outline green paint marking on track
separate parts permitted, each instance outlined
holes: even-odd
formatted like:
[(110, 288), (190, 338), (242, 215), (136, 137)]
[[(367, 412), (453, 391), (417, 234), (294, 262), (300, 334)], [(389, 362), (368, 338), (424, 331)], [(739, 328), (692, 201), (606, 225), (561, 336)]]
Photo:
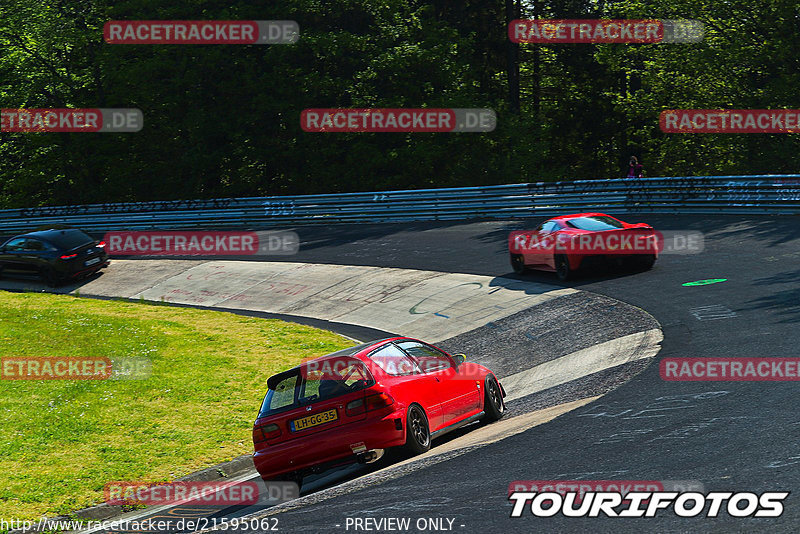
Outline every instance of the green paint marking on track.
[(691, 282), (683, 283), (682, 286), (700, 286), (718, 283), (723, 282), (728, 280), (726, 279), (720, 278), (718, 279), (712, 279), (700, 280)]

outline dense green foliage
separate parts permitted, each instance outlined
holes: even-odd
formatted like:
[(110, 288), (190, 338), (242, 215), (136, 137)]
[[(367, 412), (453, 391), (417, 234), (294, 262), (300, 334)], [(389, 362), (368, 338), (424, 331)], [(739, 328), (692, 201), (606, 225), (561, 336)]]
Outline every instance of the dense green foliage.
[[(671, 108), (797, 108), (800, 7), (791, 0), (638, 0), (626, 1), (552, 0), (516, 4), (517, 0), (177, 0), (165, 3), (151, 0), (0, 0), (0, 107), (139, 107), (145, 114), (145, 129), (134, 134), (0, 133), (0, 207), (116, 201), (318, 193), (619, 177), (629, 154), (639, 155), (649, 176), (796, 172), (800, 158), (797, 134), (663, 134), (657, 125), (660, 111)], [(699, 44), (615, 45), (519, 45), (519, 113), (508, 83), (510, 45), (506, 34), (507, 1), (525, 18), (689, 18), (706, 23), (706, 39)], [(315, 107), (488, 107), (497, 110), (498, 126), (493, 133), (398, 133), (326, 134), (302, 132), (299, 122), (300, 111)], [(103, 23), (115, 19), (180, 20), (218, 19), (297, 20), (302, 33), (295, 45), (109, 45), (102, 40)]]

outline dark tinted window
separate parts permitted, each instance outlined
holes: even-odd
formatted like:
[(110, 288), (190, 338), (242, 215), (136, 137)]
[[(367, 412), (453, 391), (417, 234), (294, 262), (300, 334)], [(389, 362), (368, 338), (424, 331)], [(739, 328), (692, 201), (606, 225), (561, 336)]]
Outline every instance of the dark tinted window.
[(569, 220), (567, 224), (572, 227), (575, 228), (588, 231), (603, 231), (623, 228), (623, 225), (617, 220), (607, 216), (592, 216), (588, 217), (582, 217)]
[(26, 239), (24, 238), (17, 238), (9, 241), (5, 246), (5, 250), (11, 252), (24, 250)]
[(264, 400), (258, 418), (263, 417), (315, 402), (333, 398), (371, 386), (375, 382), (362, 361), (344, 356), (312, 361), (297, 369), (271, 377), (268, 383), (269, 388)]
[(68, 250), (95, 242), (92, 238), (81, 231), (72, 229), (74, 230), (64, 230), (52, 233), (47, 235), (47, 238), (61, 249)]
[(25, 251), (42, 251), (46, 249), (43, 242), (36, 239), (27, 239), (25, 245)]

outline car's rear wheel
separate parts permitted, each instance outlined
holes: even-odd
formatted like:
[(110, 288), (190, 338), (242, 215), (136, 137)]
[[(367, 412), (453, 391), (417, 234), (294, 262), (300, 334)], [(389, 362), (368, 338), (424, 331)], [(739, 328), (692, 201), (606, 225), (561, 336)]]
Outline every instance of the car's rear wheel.
[(505, 408), (500, 387), (495, 378), (491, 375), (486, 375), (484, 387), (484, 410), (485, 414), (482, 420), (485, 422), (491, 422), (496, 421), (503, 417), (505, 412)]
[(510, 256), (510, 262), (513, 269), (515, 273), (519, 274), (523, 274), (527, 271), (527, 267), (525, 265), (523, 256), (520, 254), (515, 254), (511, 253)]
[(423, 409), (418, 404), (412, 404), (407, 411), (407, 419), (406, 430), (407, 438), (403, 449), (412, 454), (421, 454), (428, 451), (431, 445), (431, 441), (429, 425), (427, 417)]
[(555, 264), (556, 272), (557, 276), (560, 281), (565, 281), (569, 280), (573, 277), (574, 273), (571, 268), (569, 262), (568, 256), (559, 254), (555, 256)]
[(635, 267), (643, 271), (649, 270), (653, 267), (656, 260), (655, 254), (647, 254), (638, 256), (635, 261)]

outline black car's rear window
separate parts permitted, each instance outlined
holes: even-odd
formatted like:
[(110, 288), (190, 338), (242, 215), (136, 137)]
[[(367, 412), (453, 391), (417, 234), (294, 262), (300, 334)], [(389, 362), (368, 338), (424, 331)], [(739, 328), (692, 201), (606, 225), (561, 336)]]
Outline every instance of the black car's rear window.
[(607, 216), (590, 216), (571, 219), (567, 222), (567, 225), (581, 230), (592, 231), (604, 231), (624, 228), (624, 226), (617, 220)]
[(268, 381), (268, 389), (257, 418), (264, 417), (316, 402), (333, 398), (369, 387), (374, 384), (374, 379), (362, 361), (345, 356), (340, 356), (309, 362), (303, 366), (271, 377)]
[(76, 248), (85, 245), (93, 243), (94, 241), (90, 236), (79, 230), (72, 229), (70, 230), (62, 230), (55, 232), (48, 232), (46, 236), (43, 237), (57, 246), (61, 249), (68, 250)]

